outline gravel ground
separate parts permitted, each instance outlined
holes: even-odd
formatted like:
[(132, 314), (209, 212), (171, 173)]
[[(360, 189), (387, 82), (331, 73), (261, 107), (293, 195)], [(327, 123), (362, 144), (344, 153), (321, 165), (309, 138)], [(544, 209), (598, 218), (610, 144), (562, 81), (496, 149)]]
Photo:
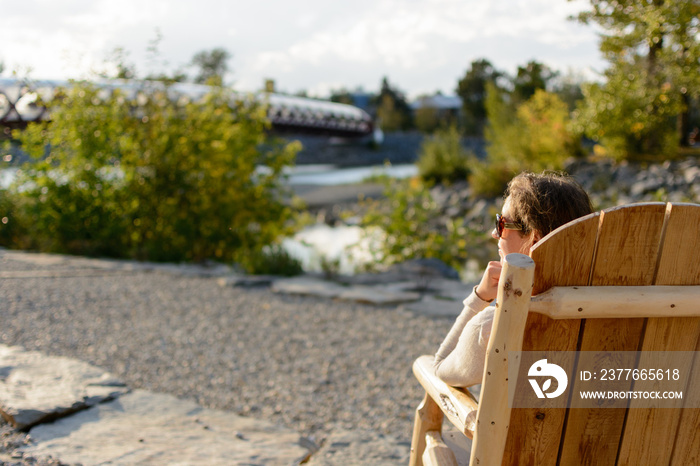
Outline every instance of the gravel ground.
[(368, 430), (410, 440), (414, 411), (423, 394), (411, 371), (412, 361), (420, 354), (433, 353), (451, 325), (451, 319), (434, 319), (416, 315), (391, 307), (379, 307), (312, 298), (276, 295), (265, 289), (247, 289), (218, 286), (216, 279), (175, 276), (161, 272), (104, 270), (86, 273), (89, 262), (77, 259), (75, 264), (35, 264), (13, 260), (0, 249), (0, 343), (80, 359), (112, 372), (130, 386), (192, 399), (204, 407), (227, 410), (241, 415), (270, 420), (320, 441), (335, 428)]

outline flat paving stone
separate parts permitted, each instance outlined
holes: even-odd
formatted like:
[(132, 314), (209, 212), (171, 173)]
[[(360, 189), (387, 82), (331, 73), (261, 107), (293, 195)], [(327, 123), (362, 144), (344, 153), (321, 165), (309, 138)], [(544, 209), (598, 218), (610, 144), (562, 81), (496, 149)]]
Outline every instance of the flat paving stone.
[(402, 304), (402, 309), (415, 313), (432, 317), (455, 317), (459, 315), (463, 308), (463, 304), (459, 301), (438, 298), (431, 295), (426, 295), (421, 300)]
[(25, 429), (38, 423), (55, 419), (115, 397), (127, 392), (128, 388), (122, 382), (106, 371), (81, 361), (62, 357), (52, 357), (36, 351), (27, 351), (20, 347), (0, 345), (0, 414), (16, 429)]
[(173, 396), (136, 390), (113, 401), (97, 405), (51, 424), (37, 426), (29, 432), (35, 444), (19, 449), (25, 457), (53, 457), (70, 464), (79, 463), (86, 466), (99, 464), (128, 465), (138, 464), (147, 465), (180, 464), (195, 465), (285, 465), (298, 464), (309, 456), (310, 450), (301, 444), (308, 441), (297, 433), (266, 421), (238, 416), (228, 412), (203, 408), (190, 401), (177, 399)]
[(421, 297), (420, 293), (412, 292), (395, 291), (379, 286), (374, 287), (366, 286), (353, 286), (344, 291), (337, 296), (338, 299), (378, 305), (385, 305), (405, 303), (419, 300)]
[(291, 294), (316, 296), (326, 298), (334, 298), (338, 296), (349, 289), (330, 281), (309, 277), (303, 276), (293, 278), (276, 280), (271, 287), (272, 292)]

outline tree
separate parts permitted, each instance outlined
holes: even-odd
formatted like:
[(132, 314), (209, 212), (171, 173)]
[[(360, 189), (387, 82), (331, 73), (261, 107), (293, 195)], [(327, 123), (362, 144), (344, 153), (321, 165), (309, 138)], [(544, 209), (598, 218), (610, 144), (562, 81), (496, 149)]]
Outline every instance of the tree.
[(478, 135), (482, 134), (486, 121), (487, 115), (485, 103), (487, 91), (486, 92), (487, 83), (492, 83), (498, 86), (498, 81), (505, 76), (503, 72), (498, 70), (486, 59), (480, 59), (472, 62), (469, 69), (461, 80), (459, 80), (456, 91), (462, 100), (463, 104), (464, 129), (467, 134)]
[[(669, 141), (685, 143), (688, 132), (690, 103), (698, 94), (700, 87), (699, 61), (700, 57), (700, 3), (696, 0), (683, 1), (667, 0), (591, 0), (591, 9), (580, 13), (578, 20), (586, 24), (594, 23), (602, 27), (600, 50), (612, 65), (605, 73), (607, 81), (603, 86), (591, 85), (586, 91), (589, 98), (602, 100), (587, 103), (588, 109), (581, 112), (591, 121), (582, 120), (583, 126), (601, 127), (603, 121), (611, 118), (598, 114), (612, 111), (621, 106), (628, 106), (633, 111), (620, 116), (627, 120), (642, 112), (644, 122), (621, 122), (622, 127), (635, 128), (634, 135), (617, 134), (618, 156), (629, 157), (644, 154), (662, 155), (669, 150)], [(633, 145), (619, 147), (619, 143), (625, 139)], [(590, 107), (598, 108), (598, 112), (590, 111)], [(632, 87), (628, 85), (632, 80), (636, 81)]]
[(537, 90), (547, 90), (549, 82), (559, 74), (548, 67), (548, 66), (536, 61), (530, 61), (524, 67), (519, 66), (515, 77), (513, 80), (513, 100), (516, 102), (524, 102), (531, 98)]
[(373, 100), (377, 110), (377, 114), (382, 130), (389, 132), (393, 131), (409, 129), (412, 125), (411, 110), (403, 93), (389, 84), (388, 80), (385, 76), (382, 81), (380, 92)]
[(192, 66), (198, 67), (198, 72), (194, 80), (195, 83), (221, 85), (223, 82), (224, 75), (228, 72), (228, 67), (227, 62), (231, 57), (230, 53), (222, 48), (215, 48), (209, 51), (201, 51), (195, 54), (191, 61)]

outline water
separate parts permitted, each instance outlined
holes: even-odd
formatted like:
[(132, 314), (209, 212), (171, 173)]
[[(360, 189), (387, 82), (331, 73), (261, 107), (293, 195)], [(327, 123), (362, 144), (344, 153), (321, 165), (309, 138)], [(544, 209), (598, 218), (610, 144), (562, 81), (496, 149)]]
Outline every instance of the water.
[(347, 226), (343, 225), (331, 227), (325, 224), (318, 224), (306, 228), (290, 238), (285, 238), (282, 243), (282, 247), (293, 257), (298, 258), (305, 272), (324, 272), (324, 267), (333, 272), (345, 275), (352, 275), (362, 270), (369, 264), (374, 262), (372, 250), (377, 251), (384, 238), (383, 232), (379, 228), (366, 230), (358, 226)]
[(318, 185), (335, 185), (355, 183), (359, 183), (370, 177), (380, 176), (384, 175), (394, 178), (407, 178), (417, 175), (417, 167), (413, 164), (401, 164), (399, 165), (386, 165), (368, 166), (348, 168), (338, 168), (333, 165), (303, 165), (295, 166), (286, 173), (289, 175), (289, 183), (292, 185), (301, 185), (305, 184)]
[[(287, 172), (289, 185), (335, 185), (355, 183), (359, 183), (370, 177), (385, 175), (394, 178), (407, 178), (417, 175), (417, 167), (412, 164), (370, 166), (347, 168), (338, 168), (333, 165), (301, 165), (290, 168)], [(7, 188), (16, 176), (17, 168), (0, 169), (0, 188)]]

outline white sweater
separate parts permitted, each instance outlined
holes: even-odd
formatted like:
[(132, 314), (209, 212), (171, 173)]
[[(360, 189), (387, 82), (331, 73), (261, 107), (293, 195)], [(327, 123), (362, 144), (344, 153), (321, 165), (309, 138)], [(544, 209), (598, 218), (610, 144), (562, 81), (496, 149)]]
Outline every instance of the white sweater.
[(495, 308), (472, 292), (464, 301), (464, 307), (435, 355), (434, 364), (435, 374), (449, 385), (460, 387), (465, 387), (481, 383), (483, 375), (486, 352), (494, 317)]

